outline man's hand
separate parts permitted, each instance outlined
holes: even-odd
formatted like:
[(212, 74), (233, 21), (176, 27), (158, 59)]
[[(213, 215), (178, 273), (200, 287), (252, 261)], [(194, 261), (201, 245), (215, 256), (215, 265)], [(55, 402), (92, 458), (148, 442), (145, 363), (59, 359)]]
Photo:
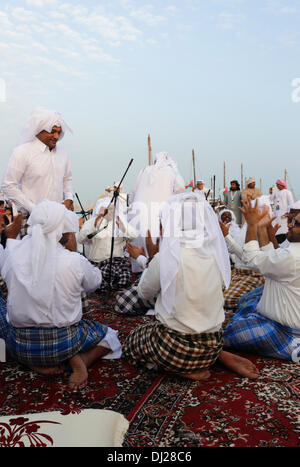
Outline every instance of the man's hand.
[(219, 224), (224, 237), (224, 238), (228, 236), (230, 227), (230, 223), (226, 224), (220, 221), (219, 220)]
[(239, 208), (244, 215), (246, 221), (248, 225), (248, 226), (253, 225), (257, 226), (266, 214), (266, 212), (261, 212), (258, 207), (258, 203), (257, 199), (253, 208), (251, 201), (251, 198), (248, 194), (247, 201), (247, 202), (242, 201), (243, 207), (244, 208)]
[(73, 200), (68, 200), (70, 199), (66, 200), (63, 203), (68, 210), (74, 211), (74, 207)]
[(4, 230), (7, 238), (16, 239), (21, 229), (22, 224), (23, 216), (20, 212), (15, 218), (13, 222), (9, 225), (4, 227)]
[(124, 233), (125, 233), (125, 229), (126, 231), (124, 224), (120, 218), (121, 217), (117, 216), (116, 221), (116, 223), (119, 229)]
[(159, 250), (159, 243), (160, 239), (158, 237), (155, 245), (154, 243), (153, 243), (150, 231), (148, 229), (147, 233), (146, 242), (146, 246), (149, 258), (153, 258), (155, 255)]
[(137, 259), (140, 255), (145, 256), (147, 256), (146, 255), (145, 251), (143, 247), (142, 248), (136, 247), (138, 246), (133, 245), (128, 242), (126, 245), (126, 249), (129, 254), (132, 258)]

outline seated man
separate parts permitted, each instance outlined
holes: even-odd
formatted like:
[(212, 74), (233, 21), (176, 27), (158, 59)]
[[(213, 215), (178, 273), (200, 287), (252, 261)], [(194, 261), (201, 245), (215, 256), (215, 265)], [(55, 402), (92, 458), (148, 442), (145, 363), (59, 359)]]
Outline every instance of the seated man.
[(164, 206), (161, 215), (162, 237), (158, 252), (142, 275), (138, 288), (138, 295), (145, 300), (151, 300), (156, 297), (155, 310), (156, 322), (139, 327), (128, 336), (124, 344), (124, 357), (130, 362), (152, 366), (169, 373), (196, 380), (206, 379), (210, 374), (209, 369), (218, 359), (227, 366), (238, 373), (255, 379), (258, 375), (256, 367), (247, 360), (223, 351), (222, 325), (224, 317), (222, 285), (228, 286), (230, 282), (230, 266), (228, 252), (214, 212), (207, 201), (202, 196), (192, 193), (172, 196)]
[(253, 270), (243, 263), (242, 259), (242, 248), (244, 241), (242, 230), (235, 224), (234, 213), (227, 209), (221, 211), (219, 214), (219, 218), (220, 226), (224, 236), (233, 265), (230, 285), (228, 289), (224, 291), (224, 307), (232, 312), (236, 310), (238, 301), (241, 297), (264, 284), (264, 277), (258, 272)]
[(243, 262), (265, 276), (265, 284), (263, 290), (258, 289), (242, 300), (236, 314), (224, 332), (224, 347), (248, 351), (269, 357), (299, 362), (300, 323), (300, 214), (296, 216), (289, 225), (287, 237), (290, 243), (289, 247), (275, 249), (268, 236), (267, 227), (272, 219), (262, 222), (262, 215), (259, 210), (249, 202), (244, 204), (243, 213), (248, 225), (247, 229), (246, 242), (243, 248)]
[(69, 215), (74, 214), (61, 204), (45, 200), (35, 206), (28, 221), (29, 225), (28, 235), (22, 240), (9, 240), (5, 252), (5, 261), (0, 262), (1, 272), (8, 288), (8, 296), (6, 320), (7, 326), (3, 326), (4, 318), (2, 313), (1, 338), (5, 339), (10, 355), (19, 362), (42, 374), (54, 374), (63, 372), (62, 364), (69, 362), (72, 370), (69, 380), (69, 387), (76, 390), (85, 387), (88, 377), (87, 368), (99, 358), (119, 358), (121, 354), (121, 347), (115, 331), (97, 322), (82, 319), (81, 292), (93, 292), (101, 284), (101, 272), (95, 268), (80, 254), (69, 251), (62, 246), (68, 241), (70, 226)]
[[(126, 244), (125, 239), (135, 238), (137, 235), (136, 231), (124, 219), (117, 215), (116, 225), (113, 226), (112, 213), (112, 205), (106, 215), (105, 213), (106, 209), (102, 208), (96, 218), (93, 217), (84, 223), (77, 237), (77, 241), (81, 244), (85, 244), (89, 245), (87, 257), (95, 266), (96, 264), (102, 273), (102, 281), (98, 291), (105, 292), (111, 288), (117, 290), (124, 288), (131, 283), (131, 266), (128, 258), (124, 256), (124, 251)], [(113, 230), (114, 227), (114, 245), (112, 263), (110, 271), (110, 260)]]
[[(137, 279), (130, 287), (119, 292), (116, 296), (116, 302), (114, 306), (114, 312), (130, 316), (145, 315), (149, 310), (154, 308), (156, 297), (150, 300), (144, 300), (138, 296), (138, 289), (139, 279)], [(129, 243), (126, 244), (126, 249), (130, 257), (136, 260), (137, 264), (144, 270), (158, 251), (159, 239), (154, 244), (149, 230), (146, 239), (146, 245), (147, 253), (146, 255), (144, 247), (138, 247)]]

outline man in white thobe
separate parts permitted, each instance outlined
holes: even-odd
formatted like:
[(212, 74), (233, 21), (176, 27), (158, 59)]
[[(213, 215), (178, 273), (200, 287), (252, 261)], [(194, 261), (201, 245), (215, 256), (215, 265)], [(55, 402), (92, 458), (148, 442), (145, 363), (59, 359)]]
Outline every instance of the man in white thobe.
[[(135, 184), (129, 196), (129, 204), (128, 219), (139, 232), (140, 237), (132, 243), (139, 247), (144, 247), (146, 252), (145, 238), (149, 229), (153, 238), (159, 237), (159, 215), (162, 204), (168, 200), (174, 194), (184, 193), (185, 189), (185, 183), (177, 168), (177, 165), (173, 159), (169, 157), (168, 152), (161, 152), (156, 155), (154, 165), (144, 168), (139, 174)], [(132, 268), (133, 272), (142, 272), (140, 266), (136, 264), (135, 260), (132, 260)]]
[(276, 235), (277, 240), (280, 244), (286, 240), (288, 230), (287, 217), (283, 217), (288, 211), (289, 206), (293, 204), (294, 201), (292, 193), (287, 189), (287, 185), (285, 180), (278, 179), (276, 183), (278, 190), (273, 196), (274, 210), (274, 214), (276, 217), (275, 223), (281, 225)]
[(24, 214), (24, 219), (28, 218), (33, 209), (41, 200), (46, 199), (64, 204), (69, 210), (73, 203), (73, 195), (72, 176), (69, 159), (65, 151), (57, 147), (57, 142), (62, 139), (66, 131), (71, 131), (59, 113), (38, 107), (31, 114), (21, 134), (19, 145), (12, 151), (2, 182), (2, 189), (7, 198), (15, 204), (18, 210)]

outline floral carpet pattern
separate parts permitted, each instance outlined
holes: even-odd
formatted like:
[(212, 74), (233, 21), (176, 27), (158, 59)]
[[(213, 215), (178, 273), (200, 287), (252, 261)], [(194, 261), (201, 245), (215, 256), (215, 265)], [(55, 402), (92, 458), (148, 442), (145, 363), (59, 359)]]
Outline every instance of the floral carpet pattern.
[[(123, 447), (299, 447), (300, 383), (300, 365), (276, 360), (246, 355), (260, 368), (260, 377), (256, 380), (242, 378), (217, 364), (212, 368), (211, 377), (208, 381), (198, 382), (170, 376), (134, 367), (122, 359), (113, 361), (102, 361), (94, 365), (89, 371), (88, 386), (79, 392), (70, 392), (67, 386), (68, 374), (54, 377), (39, 376), (30, 370), (11, 361), (0, 363), (0, 416), (25, 417), (30, 413), (59, 411), (63, 414), (76, 413), (88, 408), (113, 410), (122, 414), (129, 420), (130, 426), (124, 441)], [(105, 305), (99, 296), (93, 295), (90, 299), (91, 311), (87, 313), (86, 318), (98, 320), (118, 330), (121, 343), (132, 329), (155, 318), (149, 316), (127, 317), (115, 314), (111, 306)], [(0, 426), (0, 447), (3, 433), (4, 428)]]

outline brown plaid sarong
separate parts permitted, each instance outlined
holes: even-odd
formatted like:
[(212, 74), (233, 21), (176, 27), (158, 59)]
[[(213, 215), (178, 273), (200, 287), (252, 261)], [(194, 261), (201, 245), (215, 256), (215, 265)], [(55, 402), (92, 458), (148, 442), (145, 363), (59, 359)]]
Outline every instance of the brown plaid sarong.
[(157, 365), (159, 368), (172, 373), (191, 373), (210, 368), (216, 361), (222, 349), (223, 343), (223, 334), (222, 330), (212, 333), (190, 334), (184, 334), (171, 329), (158, 322), (141, 326), (134, 330), (126, 339), (123, 346), (123, 353), (124, 357), (133, 363), (140, 363), (145, 364), (149, 363)]
[(231, 281), (230, 285), (228, 289), (224, 291), (224, 307), (227, 309), (236, 309), (238, 300), (244, 295), (250, 292), (256, 288), (264, 284), (265, 280), (263, 276), (257, 272), (249, 269), (243, 269), (233, 268), (232, 272)]

